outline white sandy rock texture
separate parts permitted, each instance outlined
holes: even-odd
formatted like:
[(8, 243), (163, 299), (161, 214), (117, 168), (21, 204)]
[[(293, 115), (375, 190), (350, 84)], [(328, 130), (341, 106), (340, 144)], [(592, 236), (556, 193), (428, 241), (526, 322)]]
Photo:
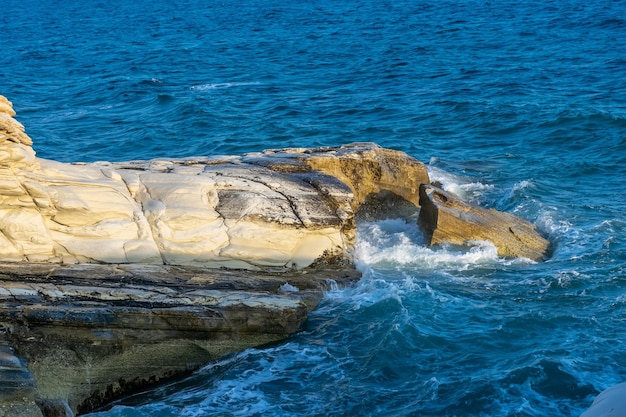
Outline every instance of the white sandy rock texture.
[(37, 158), (22, 125), (17, 121), (11, 103), (0, 95), (0, 262), (109, 263), (144, 263), (256, 269), (272, 267), (304, 268), (314, 263), (349, 258), (354, 242), (354, 216), (359, 207), (371, 196), (389, 192), (417, 206), (419, 185), (430, 181), (424, 165), (403, 153), (382, 148), (370, 143), (318, 149), (288, 149), (231, 157), (141, 161), (122, 163), (63, 163)]

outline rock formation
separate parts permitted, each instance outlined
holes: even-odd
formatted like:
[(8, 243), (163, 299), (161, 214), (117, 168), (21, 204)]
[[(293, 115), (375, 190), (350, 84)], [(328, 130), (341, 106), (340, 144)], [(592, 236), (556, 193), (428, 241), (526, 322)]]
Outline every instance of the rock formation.
[(142, 161), (65, 164), (36, 157), (22, 125), (15, 120), (11, 103), (0, 95), (0, 331), (0, 416), (64, 416), (87, 412), (121, 394), (191, 371), (225, 354), (285, 338), (297, 330), (332, 281), (342, 286), (359, 278), (352, 262), (356, 219), (398, 216), (415, 217), (421, 203), (420, 221), (432, 244), (446, 241), (462, 244), (471, 239), (492, 240), (503, 256), (524, 256), (539, 260), (545, 253), (544, 242), (530, 224), (510, 215), (467, 206), (446, 193), (431, 187), (425, 165), (406, 154), (365, 142), (329, 148), (272, 150), (235, 156)]
[(184, 375), (221, 356), (286, 338), (297, 330), (322, 297), (322, 291), (334, 283), (342, 286), (359, 278), (356, 270), (331, 268), (281, 274), (158, 265), (69, 265), (13, 263), (0, 265), (0, 322), (4, 333), (0, 340), (0, 416), (19, 416), (15, 410), (31, 410), (25, 416), (38, 416), (36, 404), (51, 411), (47, 415), (73, 415), (68, 412), (60, 414), (58, 410), (70, 410), (74, 413), (89, 412), (118, 396), (176, 376)]
[(121, 394), (190, 371), (225, 354), (285, 338), (297, 330), (332, 281), (342, 286), (360, 277), (352, 266), (351, 252), (355, 238), (355, 215), (367, 204), (367, 215), (379, 214), (390, 204), (416, 212), (418, 185), (429, 180), (424, 165), (402, 153), (370, 144), (354, 144), (336, 148), (271, 150), (239, 156), (142, 161), (67, 164), (36, 158), (29, 139), (6, 98), (0, 102), (0, 323), (3, 331), (0, 341), (0, 389), (0, 416), (68, 415), (87, 412)]
[(373, 144), (354, 144), (335, 148), (274, 150), (234, 157), (141, 161), (125, 163), (68, 164), (36, 158), (21, 125), (12, 118), (12, 109), (4, 99), (0, 122), (0, 146), (3, 151), (0, 162), (0, 261), (16, 262), (95, 263), (146, 263), (258, 269), (269, 267), (307, 267), (315, 261), (346, 256), (354, 242), (354, 214), (369, 196), (384, 192), (399, 196), (417, 205), (418, 185), (429, 181), (425, 165), (402, 153), (382, 148)]
[(549, 250), (549, 242), (539, 234), (535, 225), (510, 214), (497, 211), (493, 209), (485, 209), (462, 201), (454, 195), (429, 184), (423, 184), (420, 188), (420, 200), (421, 208), (418, 221), (424, 232), (427, 244), (432, 245), (447, 243), (458, 245), (467, 245), (473, 241), (490, 241), (496, 246), (499, 256), (506, 257), (522, 257), (541, 262), (547, 258)]

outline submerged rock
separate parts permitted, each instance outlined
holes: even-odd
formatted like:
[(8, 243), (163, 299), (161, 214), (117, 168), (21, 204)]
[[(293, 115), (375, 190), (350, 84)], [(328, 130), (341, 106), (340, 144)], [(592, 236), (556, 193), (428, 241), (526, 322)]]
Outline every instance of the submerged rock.
[(425, 239), (428, 245), (436, 245), (444, 243), (459, 245), (467, 245), (474, 241), (488, 241), (494, 244), (497, 249), (498, 255), (504, 257), (524, 257), (538, 262), (547, 259), (550, 247), (549, 241), (542, 237), (534, 224), (513, 215), (492, 209), (486, 209), (464, 202), (456, 196), (432, 185), (424, 184), (420, 188), (420, 200), (421, 208), (418, 221), (425, 234)]
[(622, 417), (626, 416), (626, 383), (621, 383), (608, 388), (600, 393), (594, 400), (589, 409), (583, 413), (580, 417)]

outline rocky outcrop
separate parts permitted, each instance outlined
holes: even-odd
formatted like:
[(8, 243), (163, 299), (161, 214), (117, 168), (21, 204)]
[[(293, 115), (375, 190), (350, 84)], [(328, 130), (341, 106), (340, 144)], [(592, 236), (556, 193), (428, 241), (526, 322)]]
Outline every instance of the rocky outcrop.
[(424, 184), (420, 187), (420, 200), (421, 208), (418, 221), (425, 234), (425, 240), (428, 245), (435, 245), (446, 243), (457, 245), (467, 245), (477, 241), (490, 241), (496, 246), (499, 256), (506, 257), (522, 257), (537, 261), (543, 261), (548, 257), (550, 246), (549, 241), (542, 237), (534, 224), (507, 213), (500, 212), (493, 209), (485, 209), (462, 201), (454, 195), (432, 185)]
[(333, 148), (272, 150), (239, 156), (116, 163), (69, 164), (36, 158), (22, 127), (13, 117), (11, 106), (4, 99), (0, 122), (0, 196), (0, 261), (18, 262), (91, 263), (138, 263), (260, 269), (270, 267), (304, 268), (316, 261), (324, 261), (348, 255), (354, 243), (354, 214), (369, 197), (385, 193), (407, 200), (415, 209), (419, 184), (429, 182), (425, 165), (403, 153), (386, 149), (370, 143), (354, 144)]
[(31, 416), (39, 415), (35, 403), (50, 409), (71, 410), (75, 413), (89, 412), (118, 396), (173, 377), (184, 375), (221, 356), (286, 338), (297, 330), (322, 297), (322, 291), (332, 285), (344, 285), (357, 279), (360, 275), (352, 269), (318, 269), (310, 272), (268, 273), (157, 265), (82, 265), (26, 264), (0, 264), (0, 320), (4, 341), (0, 343), (0, 416), (4, 407), (32, 408)]
[(331, 283), (343, 285), (359, 278), (351, 259), (357, 214), (376, 217), (392, 206), (416, 214), (418, 185), (429, 180), (424, 165), (404, 154), (367, 143), (332, 148), (271, 150), (238, 156), (142, 161), (68, 164), (37, 158), (22, 125), (14, 119), (11, 104), (3, 98), (0, 104), (0, 322), (0, 381), (5, 381), (0, 399), (0, 414), (38, 417), (88, 412), (117, 396), (191, 371), (223, 355), (282, 339), (296, 332)]
[(356, 219), (419, 215), (430, 244), (445, 242), (463, 244), (469, 240), (492, 240), (503, 256), (522, 256), (540, 260), (546, 253), (533, 226), (513, 216), (465, 205), (453, 196), (431, 187), (425, 165), (403, 153), (367, 143), (312, 149), (280, 149), (234, 156), (122, 162), (63, 163), (37, 158), (22, 125), (15, 120), (11, 103), (0, 95), (0, 416), (65, 416), (87, 412), (119, 395), (189, 372), (222, 355), (283, 339), (297, 330), (331, 283), (344, 285), (359, 278), (352, 264)]

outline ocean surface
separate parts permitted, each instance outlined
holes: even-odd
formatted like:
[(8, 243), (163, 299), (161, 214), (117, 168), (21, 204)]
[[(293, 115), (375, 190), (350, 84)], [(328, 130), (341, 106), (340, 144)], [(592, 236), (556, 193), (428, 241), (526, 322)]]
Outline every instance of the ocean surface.
[(626, 379), (626, 2), (617, 1), (351, 0), (128, 1), (123, 0), (1, 0), (0, 93), (10, 98), (40, 157), (68, 161), (124, 160), (241, 153), (272, 148), (321, 146), (369, 140), (405, 152), (428, 164), (431, 176), (467, 200), (515, 214), (534, 222), (554, 244), (554, 255), (545, 263), (498, 258), (493, 248), (483, 243), (466, 252), (444, 247), (428, 249), (416, 224), (395, 219), (359, 224), (357, 256), (364, 277), (353, 288), (330, 290), (299, 333), (282, 343), (246, 351), (211, 364), (190, 377), (123, 400), (91, 417), (209, 416), (578, 416), (601, 390)]

